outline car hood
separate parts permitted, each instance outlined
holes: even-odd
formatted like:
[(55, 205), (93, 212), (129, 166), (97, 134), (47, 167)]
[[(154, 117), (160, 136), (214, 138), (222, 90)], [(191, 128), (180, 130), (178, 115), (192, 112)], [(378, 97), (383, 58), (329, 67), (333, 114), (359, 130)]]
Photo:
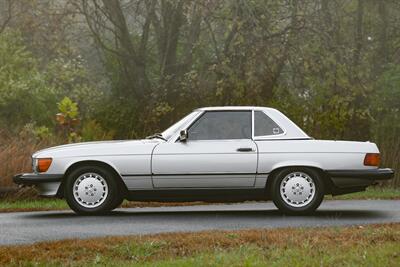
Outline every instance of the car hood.
[(83, 156), (106, 155), (124, 155), (147, 154), (151, 154), (152, 149), (158, 144), (165, 141), (158, 139), (144, 139), (140, 140), (120, 140), (106, 141), (86, 142), (62, 145), (48, 148), (38, 151), (32, 155), (33, 158), (44, 157), (66, 157)]

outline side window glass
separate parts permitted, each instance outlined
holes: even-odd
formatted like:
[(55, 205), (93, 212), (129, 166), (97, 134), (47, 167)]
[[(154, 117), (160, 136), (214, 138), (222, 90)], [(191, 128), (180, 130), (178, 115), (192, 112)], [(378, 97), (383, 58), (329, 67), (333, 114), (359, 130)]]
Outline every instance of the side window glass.
[(201, 118), (194, 123), (188, 130), (188, 140), (211, 140), (234, 139), (251, 139), (251, 111), (208, 111), (203, 114)]
[(254, 114), (254, 136), (260, 136), (275, 135), (282, 134), (283, 130), (268, 116), (263, 112), (261, 111), (255, 111)]

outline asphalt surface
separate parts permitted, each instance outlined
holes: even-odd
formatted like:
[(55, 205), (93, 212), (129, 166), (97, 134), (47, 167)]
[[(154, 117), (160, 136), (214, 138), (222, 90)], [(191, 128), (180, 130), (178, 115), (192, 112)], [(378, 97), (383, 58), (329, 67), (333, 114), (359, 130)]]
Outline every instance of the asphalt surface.
[(315, 214), (307, 216), (287, 216), (280, 214), (273, 204), (269, 202), (191, 206), (151, 208), (141, 208), (119, 209), (106, 216), (79, 216), (70, 211), (0, 213), (0, 245), (32, 243), (40, 241), (51, 240), (96, 237), (114, 235), (130, 235), (185, 231), (197, 231), (219, 229), (227, 230), (257, 228), (308, 227), (359, 225), (392, 222), (400, 222), (400, 200), (362, 200), (338, 201), (325, 201)]

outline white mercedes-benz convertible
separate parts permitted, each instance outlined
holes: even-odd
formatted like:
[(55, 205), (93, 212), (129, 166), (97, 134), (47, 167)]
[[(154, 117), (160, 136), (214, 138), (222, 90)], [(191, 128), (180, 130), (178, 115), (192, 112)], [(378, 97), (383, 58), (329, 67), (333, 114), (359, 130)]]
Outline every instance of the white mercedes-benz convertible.
[(20, 174), (14, 177), (14, 183), (26, 185), (35, 185), (42, 195), (64, 197), (73, 211), (78, 213), (91, 214), (110, 211), (119, 206), (124, 199), (146, 201), (235, 201), (272, 199), (276, 206), (284, 212), (295, 214), (312, 212), (318, 207), (326, 194), (336, 195), (360, 191), (380, 180), (392, 179), (394, 173), (393, 169), (379, 169), (379, 150), (374, 143), (362, 142), (314, 140), (278, 110), (262, 107), (212, 107), (197, 109), (163, 132), (150, 136), (144, 140), (111, 141), (82, 143), (59, 146), (39, 151), (32, 156), (34, 173)]

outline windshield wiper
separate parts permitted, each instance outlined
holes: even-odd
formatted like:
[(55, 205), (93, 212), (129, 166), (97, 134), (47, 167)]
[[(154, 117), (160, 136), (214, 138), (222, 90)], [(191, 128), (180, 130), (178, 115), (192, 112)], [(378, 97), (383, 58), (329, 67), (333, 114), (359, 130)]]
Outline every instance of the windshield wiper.
[(152, 135), (146, 137), (146, 139), (152, 139), (156, 138), (161, 139), (165, 141), (166, 141), (168, 140), (164, 138), (161, 133), (156, 133)]

